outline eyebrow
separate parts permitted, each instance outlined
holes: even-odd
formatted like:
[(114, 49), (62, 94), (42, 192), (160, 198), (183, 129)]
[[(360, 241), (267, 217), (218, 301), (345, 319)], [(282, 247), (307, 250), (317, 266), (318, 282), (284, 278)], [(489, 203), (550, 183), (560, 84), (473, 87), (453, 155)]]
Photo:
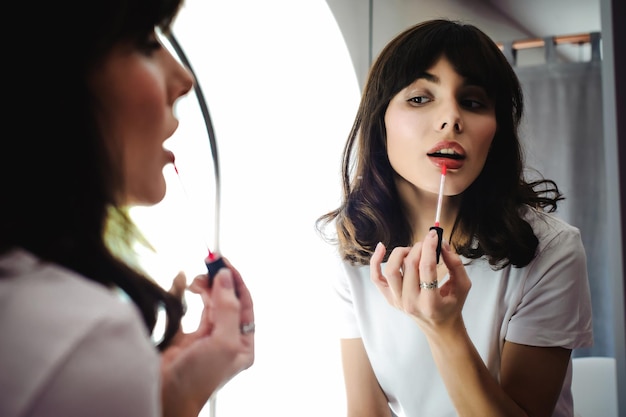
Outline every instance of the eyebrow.
[(431, 74), (427, 72), (422, 72), (422, 73), (418, 75), (417, 79), (424, 79), (431, 82), (438, 84), (440, 84), (440, 78), (437, 76), (433, 74)]
[[(440, 78), (433, 74), (432, 74), (425, 71), (420, 73), (416, 79), (416, 81), (420, 79), (424, 79), (428, 81), (436, 84), (440, 84), (441, 82)], [(468, 87), (476, 87), (485, 89), (485, 86), (475, 80), (465, 77), (461, 76), (463, 79), (463, 86)]]

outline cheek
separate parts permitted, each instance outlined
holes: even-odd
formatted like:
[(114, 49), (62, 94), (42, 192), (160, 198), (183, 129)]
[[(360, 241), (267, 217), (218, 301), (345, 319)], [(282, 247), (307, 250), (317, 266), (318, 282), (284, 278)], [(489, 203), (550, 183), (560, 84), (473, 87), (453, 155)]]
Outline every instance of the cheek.
[(133, 128), (138, 132), (148, 132), (160, 129), (165, 119), (165, 113), (167, 106), (164, 93), (161, 91), (159, 86), (154, 83), (144, 83), (144, 85), (138, 86), (135, 94), (126, 97), (119, 104), (119, 112), (125, 120), (125, 127)]
[(419, 138), (424, 137), (423, 124), (419, 118), (398, 111), (392, 112), (388, 111), (385, 115), (385, 123), (387, 143), (387, 150), (390, 161), (404, 160), (409, 155), (413, 155), (419, 150), (420, 142)]
[(108, 91), (103, 93), (111, 113), (116, 115), (121, 121), (119, 125), (128, 131), (132, 129), (141, 132), (147, 132), (159, 128), (164, 118), (164, 112), (167, 107), (167, 96), (164, 81), (164, 77), (158, 69), (142, 60), (134, 60), (122, 73), (116, 73), (114, 79), (109, 80)]
[(396, 172), (401, 169), (402, 161), (402, 155), (407, 153), (408, 144), (406, 138), (402, 133), (401, 125), (391, 118), (385, 118), (386, 126), (386, 145), (387, 155), (391, 165)]
[(161, 200), (164, 193), (162, 170), (165, 163), (163, 147), (163, 141), (167, 135), (163, 123), (165, 119), (163, 112), (164, 107), (156, 98), (152, 100), (145, 100), (126, 101), (124, 111), (119, 113), (119, 119), (120, 123), (118, 133), (122, 143), (123, 155), (125, 190), (130, 201), (143, 204), (152, 204)]
[(480, 139), (476, 141), (477, 145), (476, 151), (478, 155), (481, 155), (483, 164), (486, 159), (489, 152), (495, 136), (497, 128), (497, 124), (494, 118), (487, 123), (482, 124), (480, 129), (476, 133), (476, 137)]

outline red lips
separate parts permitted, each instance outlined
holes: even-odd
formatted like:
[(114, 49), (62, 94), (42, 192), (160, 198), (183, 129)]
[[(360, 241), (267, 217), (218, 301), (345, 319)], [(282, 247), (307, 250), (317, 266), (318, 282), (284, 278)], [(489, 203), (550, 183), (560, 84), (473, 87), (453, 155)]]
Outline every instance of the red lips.
[(436, 167), (440, 167), (445, 164), (448, 169), (458, 169), (463, 166), (465, 157), (465, 151), (461, 145), (453, 141), (444, 141), (436, 144), (427, 154)]
[(445, 164), (448, 169), (458, 169), (462, 167), (464, 163), (464, 159), (455, 159), (447, 157), (434, 156), (428, 155), (433, 164), (439, 168)]

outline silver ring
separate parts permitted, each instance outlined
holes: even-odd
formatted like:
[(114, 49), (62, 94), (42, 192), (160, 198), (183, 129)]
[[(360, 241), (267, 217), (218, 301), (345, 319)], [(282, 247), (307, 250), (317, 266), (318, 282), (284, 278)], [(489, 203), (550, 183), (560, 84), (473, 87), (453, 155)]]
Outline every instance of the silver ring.
[(434, 280), (434, 281), (429, 283), (421, 282), (420, 283), (420, 289), (434, 289), (438, 288), (438, 280)]
[(255, 331), (255, 323), (253, 322), (249, 322), (251, 323), (242, 323), (240, 326), (241, 335), (242, 334), (247, 334), (254, 333)]

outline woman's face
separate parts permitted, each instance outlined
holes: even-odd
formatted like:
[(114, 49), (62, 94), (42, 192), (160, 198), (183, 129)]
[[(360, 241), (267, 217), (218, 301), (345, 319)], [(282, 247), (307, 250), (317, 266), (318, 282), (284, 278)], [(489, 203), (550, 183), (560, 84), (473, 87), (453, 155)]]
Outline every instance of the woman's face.
[(155, 33), (140, 43), (125, 42), (116, 45), (92, 74), (89, 80), (91, 89), (99, 103), (97, 114), (101, 128), (114, 157), (122, 157), (121, 165), (124, 183), (122, 195), (125, 199), (123, 203), (133, 205), (154, 205), (163, 199), (166, 189), (163, 169), (166, 164), (174, 162), (174, 155), (163, 147), (163, 142), (174, 133), (178, 126), (178, 121), (174, 113), (174, 105), (177, 99), (186, 94), (193, 87), (193, 79), (189, 71), (181, 65), (159, 41)]
[(391, 100), (385, 114), (388, 158), (395, 171), (400, 192), (412, 192), (416, 189), (438, 194), (441, 176), (441, 165), (445, 163), (447, 170), (445, 195), (456, 195), (462, 193), (479, 175), (485, 163), (496, 129), (495, 108), (483, 88), (472, 84), (457, 73), (446, 58), (442, 56), (424, 75), (402, 90)]

